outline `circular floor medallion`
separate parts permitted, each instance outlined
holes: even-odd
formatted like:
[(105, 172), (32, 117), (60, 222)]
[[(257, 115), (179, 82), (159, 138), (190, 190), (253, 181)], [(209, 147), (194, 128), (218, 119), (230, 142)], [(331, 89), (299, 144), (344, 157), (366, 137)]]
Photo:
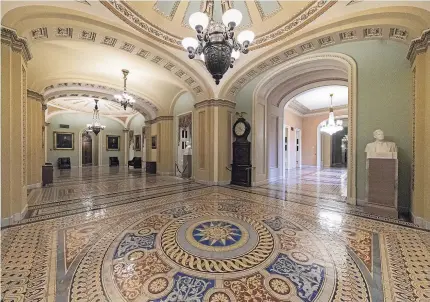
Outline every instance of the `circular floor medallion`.
[(195, 271), (213, 273), (222, 273), (237, 272), (253, 268), (261, 264), (269, 258), (274, 248), (274, 238), (268, 229), (261, 223), (250, 218), (232, 213), (217, 212), (213, 213), (190, 214), (174, 221), (167, 226), (161, 235), (160, 246), (165, 256), (176, 264)]

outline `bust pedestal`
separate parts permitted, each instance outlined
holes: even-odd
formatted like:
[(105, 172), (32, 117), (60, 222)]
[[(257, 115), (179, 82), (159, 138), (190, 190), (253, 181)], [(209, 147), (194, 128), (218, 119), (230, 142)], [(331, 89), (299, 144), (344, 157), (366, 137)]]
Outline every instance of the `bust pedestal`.
[(366, 194), (366, 198), (364, 206), (368, 211), (379, 215), (397, 218), (398, 216), (397, 206), (398, 198), (397, 186), (398, 182), (398, 167), (397, 152), (367, 152), (367, 161), (366, 165), (367, 173)]
[(192, 155), (188, 154), (189, 155), (183, 155), (183, 165), (184, 169), (182, 175), (183, 178), (191, 178), (192, 174)]

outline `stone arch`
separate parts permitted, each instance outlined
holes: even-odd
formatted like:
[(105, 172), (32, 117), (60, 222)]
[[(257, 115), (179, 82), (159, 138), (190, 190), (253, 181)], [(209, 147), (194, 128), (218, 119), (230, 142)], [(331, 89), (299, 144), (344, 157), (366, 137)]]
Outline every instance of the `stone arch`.
[[(277, 77), (283, 73), (308, 64), (328, 63), (332, 62), (336, 66), (341, 66), (345, 73), (348, 83), (348, 112), (349, 117), (348, 122), (349, 131), (348, 136), (350, 147), (348, 151), (348, 203), (352, 204), (356, 204), (356, 139), (357, 83), (357, 67), (354, 59), (344, 54), (326, 52), (328, 53), (309, 54), (287, 62), (278, 66), (265, 75), (257, 84), (254, 90), (253, 96), (252, 123), (254, 130), (252, 133), (252, 142), (259, 142), (259, 144), (254, 143), (252, 152), (253, 156), (253, 165), (255, 166), (254, 181), (255, 184), (263, 183), (281, 176), (279, 169), (279, 161), (283, 162), (277, 144), (282, 139), (280, 130), (283, 123), (283, 111), (285, 105), (291, 98), (287, 94), (294, 94), (295, 89), (283, 96), (283, 100), (275, 105), (268, 102), (270, 95), (283, 81), (276, 81)], [(275, 150), (272, 155), (276, 157), (276, 159), (271, 158), (269, 163), (269, 151)], [(272, 142), (276, 146), (269, 149)], [(270, 133), (272, 129), (275, 133)], [(296, 88), (300, 89), (299, 84)]]

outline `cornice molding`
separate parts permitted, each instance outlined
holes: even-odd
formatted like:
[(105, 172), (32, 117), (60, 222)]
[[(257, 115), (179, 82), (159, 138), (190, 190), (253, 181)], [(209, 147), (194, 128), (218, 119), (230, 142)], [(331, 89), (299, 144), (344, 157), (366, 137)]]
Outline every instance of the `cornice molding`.
[(415, 59), (418, 54), (426, 52), (429, 47), (430, 43), (430, 28), (425, 30), (424, 30), (421, 36), (411, 41), (407, 55), (407, 59), (410, 61), (411, 65), (414, 63)]
[(305, 115), (311, 111), (311, 110), (302, 104), (295, 100), (293, 100), (288, 103), (288, 107), (286, 108), (289, 108), (301, 114), (301, 115)]
[(205, 107), (228, 107), (234, 109), (235, 109), (236, 105), (237, 104), (233, 102), (228, 100), (218, 99), (211, 99), (207, 100), (201, 101), (194, 105), (195, 109), (199, 109)]
[(145, 126), (149, 126), (158, 122), (163, 121), (173, 121), (174, 116), (159, 116), (154, 119), (152, 120), (145, 121)]
[(1, 29), (1, 43), (10, 46), (12, 49), (12, 51), (20, 53), (25, 61), (26, 62), (27, 62), (32, 59), (32, 55), (30, 51), (28, 43), (26, 39), (18, 36), (15, 30), (2, 26)]
[(44, 103), (44, 99), (43, 95), (38, 93), (38, 92), (28, 89), (27, 90), (27, 98), (31, 98), (43, 104)]

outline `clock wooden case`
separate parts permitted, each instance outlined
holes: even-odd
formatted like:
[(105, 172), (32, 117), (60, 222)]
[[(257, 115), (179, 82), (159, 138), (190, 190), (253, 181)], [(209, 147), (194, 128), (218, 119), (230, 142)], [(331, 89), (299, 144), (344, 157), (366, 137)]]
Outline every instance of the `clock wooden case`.
[(251, 129), (250, 124), (241, 116), (234, 124), (232, 128), (235, 139), (233, 143), (233, 154), (232, 173), (231, 184), (250, 187), (251, 185), (251, 174), (252, 170), (251, 159), (251, 144), (247, 139), (250, 133)]

